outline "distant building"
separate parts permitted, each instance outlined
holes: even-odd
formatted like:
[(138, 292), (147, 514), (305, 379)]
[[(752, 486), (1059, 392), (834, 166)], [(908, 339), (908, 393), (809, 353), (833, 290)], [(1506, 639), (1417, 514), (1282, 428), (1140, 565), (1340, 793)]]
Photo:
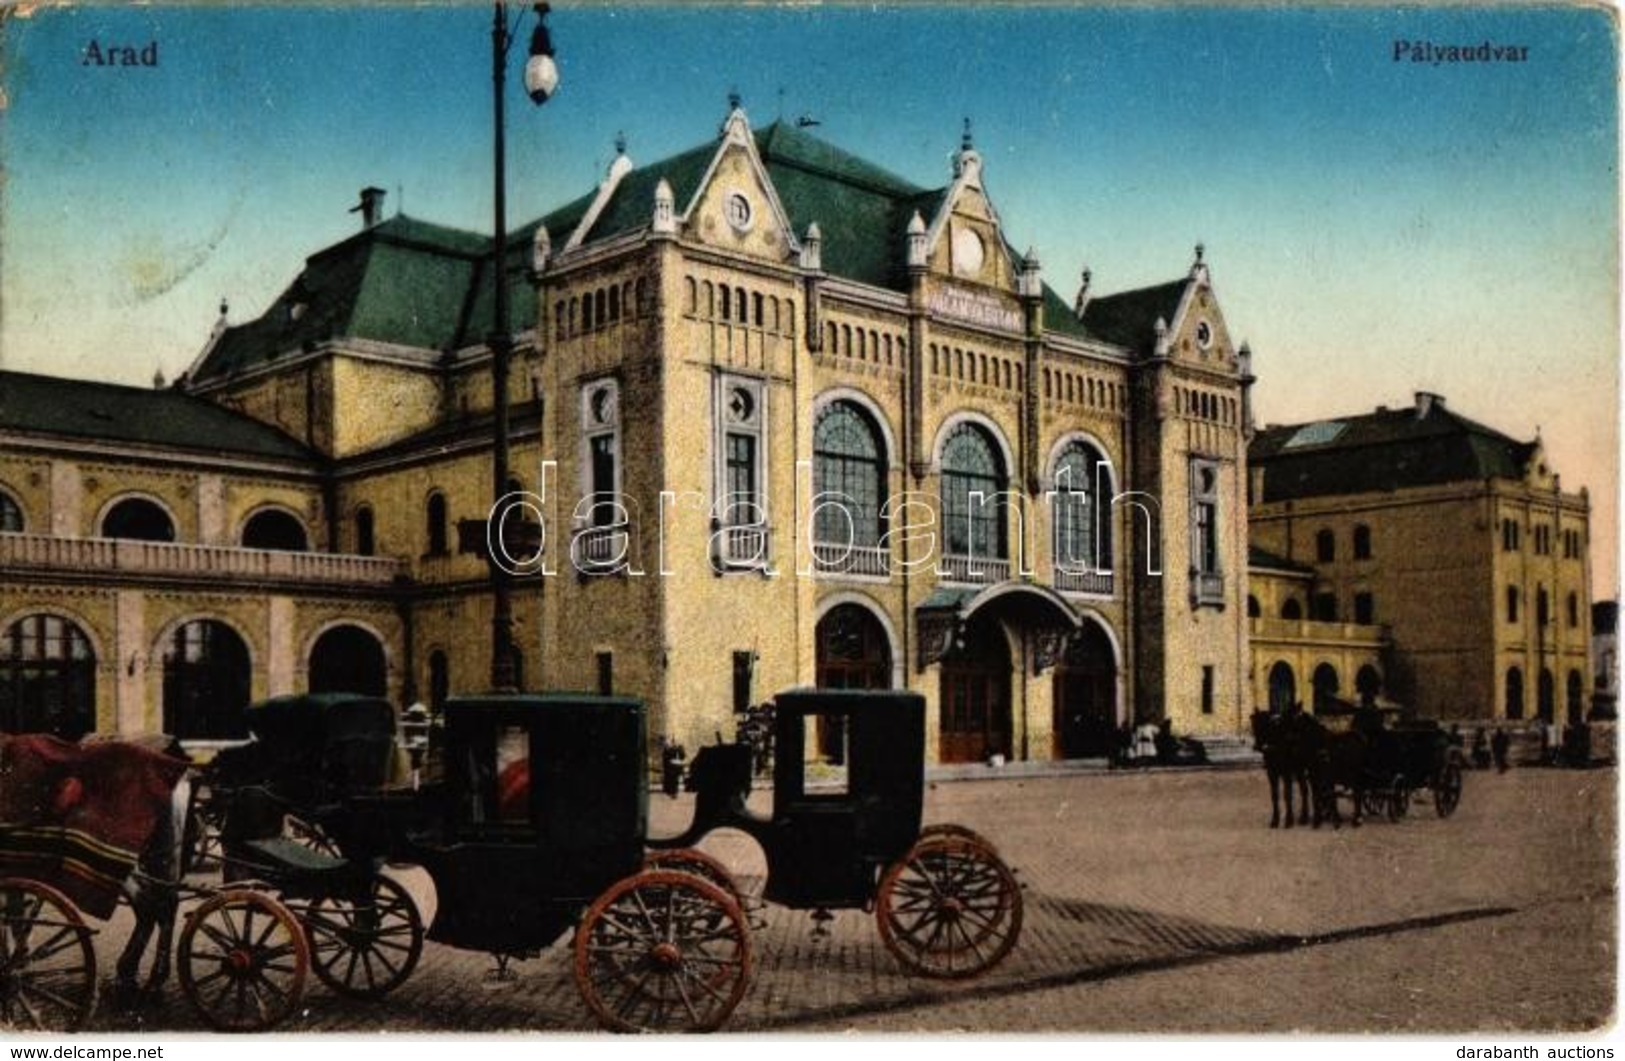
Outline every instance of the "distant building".
[[(1588, 494), (1564, 492), (1539, 439), (1523, 443), (1451, 411), (1441, 396), (1418, 392), (1413, 406), (1303, 424), (1271, 427), (1257, 434), (1250, 446), (1250, 539), (1253, 546), (1313, 573), (1304, 586), (1305, 618), (1324, 623), (1380, 624), (1392, 640), (1391, 662), (1382, 675), (1381, 695), (1430, 715), (1449, 718), (1578, 720), (1589, 706), (1592, 680)], [(1341, 686), (1358, 676), (1338, 674)]]
[[(522, 687), (603, 689), (647, 699), (653, 735), (694, 745), (732, 731), (734, 710), (796, 685), (908, 687), (927, 696), (929, 757), (940, 761), (1104, 755), (1119, 724), (1169, 717), (1178, 733), (1238, 733), (1249, 705), (1245, 608), (1248, 354), (1228, 333), (1203, 255), (1168, 283), (1115, 295), (1057, 296), (1004, 229), (968, 134), (939, 186), (924, 188), (782, 122), (756, 131), (735, 107), (714, 139), (649, 166), (618, 154), (600, 186), (517, 231), (501, 277), (513, 290), (513, 487), (539, 498), (548, 574), (515, 582), (515, 630)], [(463, 526), (479, 541), (492, 496), (491, 240), (382, 211), (368, 189), (359, 233), (319, 252), (256, 320), (219, 324), (178, 391), (145, 392), (9, 374), (0, 383), (0, 635), (0, 727), (54, 726), (67, 702), (76, 729), (170, 729), (196, 741), (241, 735), (221, 721), (246, 698), (334, 685), (379, 691), (402, 703), (484, 688), (490, 673), (492, 595), (484, 556), (458, 549)]]

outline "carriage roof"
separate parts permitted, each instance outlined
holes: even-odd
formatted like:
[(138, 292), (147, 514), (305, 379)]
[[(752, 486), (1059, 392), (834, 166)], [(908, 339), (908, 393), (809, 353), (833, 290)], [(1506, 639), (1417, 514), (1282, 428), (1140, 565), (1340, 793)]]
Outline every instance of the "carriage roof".
[(319, 743), (350, 738), (392, 738), (395, 732), (395, 714), (392, 704), (380, 698), (353, 693), (320, 693), (279, 696), (251, 705), (246, 712), (248, 726), (256, 738), (263, 741), (287, 744)]

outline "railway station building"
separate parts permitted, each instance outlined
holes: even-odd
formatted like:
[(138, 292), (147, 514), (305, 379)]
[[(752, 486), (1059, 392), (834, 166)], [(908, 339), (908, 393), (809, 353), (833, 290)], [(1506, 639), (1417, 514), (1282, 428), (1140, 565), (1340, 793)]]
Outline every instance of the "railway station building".
[(754, 129), (736, 104), (715, 137), (647, 166), (618, 153), (599, 186), (511, 234), (509, 259), (495, 263), (490, 238), (384, 212), (378, 190), (363, 192), (361, 231), (316, 253), (255, 319), (219, 319), (183, 380), (151, 391), (0, 372), (0, 727), (171, 731), (198, 743), (232, 738), (231, 705), (282, 692), (355, 687), (405, 703), (484, 689), (490, 675), (492, 584), (479, 542), (492, 504), (492, 269), (512, 291), (511, 486), (533, 531), (513, 581), (515, 666), (524, 690), (595, 689), (645, 698), (655, 737), (695, 746), (733, 731), (735, 711), (791, 686), (912, 688), (928, 700), (927, 756), (941, 762), (1101, 756), (1121, 724), (1168, 719), (1178, 735), (1242, 733), (1254, 699), (1247, 638), (1250, 354), (1229, 333), (1201, 247), (1158, 286), (1101, 295), (1087, 270), (1064, 297), (1047, 284), (1037, 255), (1001, 222), (991, 178), (968, 133), (939, 180), (917, 184), (784, 122)]

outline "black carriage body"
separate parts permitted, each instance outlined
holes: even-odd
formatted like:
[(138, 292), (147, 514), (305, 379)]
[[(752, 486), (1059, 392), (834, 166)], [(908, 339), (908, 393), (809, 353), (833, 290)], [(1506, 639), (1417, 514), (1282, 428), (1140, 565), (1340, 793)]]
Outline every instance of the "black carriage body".
[[(880, 872), (908, 852), (920, 835), (924, 784), (924, 700), (917, 693), (890, 691), (792, 690), (775, 697), (775, 764), (773, 817), (769, 827), (750, 830), (764, 847), (770, 872), (764, 897), (773, 902), (797, 909), (865, 907), (873, 900)], [(804, 748), (824, 752), (810, 765)]]
[(424, 793), (422, 802), (432, 810), (420, 831), (411, 833), (407, 856), (421, 863), (434, 879), (438, 905), (428, 938), (458, 947), (510, 954), (531, 953), (549, 944), (573, 924), (583, 908), (610, 885), (641, 867), (648, 814), (648, 778), (643, 704), (635, 699), (563, 694), (539, 694), (454, 699), (445, 706), (443, 738), (444, 780)]
[(212, 764), (213, 781), (225, 787), (264, 786), (292, 805), (309, 810), (339, 801), (347, 796), (380, 789), (389, 782), (395, 750), (395, 710), (387, 700), (342, 692), (281, 696), (252, 704), (245, 713), (253, 741), (221, 750)]

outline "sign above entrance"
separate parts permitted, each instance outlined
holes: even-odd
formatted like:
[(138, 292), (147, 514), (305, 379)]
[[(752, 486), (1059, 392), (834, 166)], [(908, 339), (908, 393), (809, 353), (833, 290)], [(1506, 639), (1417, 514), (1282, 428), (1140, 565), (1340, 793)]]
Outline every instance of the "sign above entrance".
[(947, 286), (937, 289), (930, 301), (930, 310), (938, 316), (1010, 331), (1020, 331), (1022, 327), (1021, 313), (995, 296), (963, 288)]

